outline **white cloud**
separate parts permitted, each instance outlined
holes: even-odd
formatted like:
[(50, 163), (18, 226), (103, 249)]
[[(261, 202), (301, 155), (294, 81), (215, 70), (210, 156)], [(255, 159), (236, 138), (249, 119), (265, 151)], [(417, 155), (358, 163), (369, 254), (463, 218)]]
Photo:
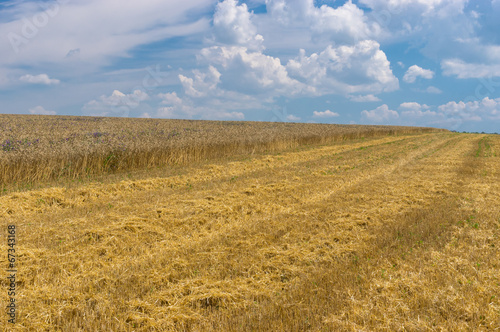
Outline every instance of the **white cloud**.
[(162, 118), (175, 118), (176, 115), (174, 107), (162, 107), (157, 109), (157, 117)]
[(420, 104), (416, 102), (403, 102), (405, 103), (401, 103), (399, 107), (402, 109), (409, 110), (420, 110), (425, 109), (423, 110), (429, 109), (429, 106), (425, 104)]
[(37, 106), (29, 110), (30, 115), (31, 114), (46, 115), (55, 115), (58, 113), (55, 111), (46, 110), (41, 106)]
[(165, 93), (163, 94), (161, 93), (157, 96), (162, 99), (162, 104), (173, 105), (181, 105), (182, 103), (182, 99), (178, 97), (176, 92), (171, 92), (173, 93)]
[(198, 70), (193, 70), (194, 78), (190, 78), (183, 75), (179, 75), (180, 82), (184, 88), (186, 94), (193, 97), (202, 97), (206, 96), (210, 91), (214, 91), (220, 81), (220, 77), (221, 75), (215, 67), (209, 65), (208, 71), (205, 73)]
[[(410, 111), (405, 111), (401, 113), (401, 118), (406, 118), (406, 123), (410, 119), (421, 118), (425, 118), (425, 120), (426, 124), (430, 124), (434, 122), (429, 121), (438, 114), (437, 113), (433, 111), (427, 110), (426, 111), (420, 110), (408, 110)], [(410, 123), (410, 125), (417, 125), (414, 123)]]
[(224, 119), (240, 120), (244, 120), (244, 114), (241, 112), (221, 112), (217, 113), (214, 113), (215, 118)]
[(384, 52), (380, 50), (380, 46), (376, 41), (366, 40), (360, 42), (353, 46), (342, 46), (335, 48), (328, 46), (322, 53), (316, 53), (306, 56), (305, 50), (301, 50), (298, 57), (288, 62), (287, 66), (290, 76), (314, 88), (317, 94), (330, 94), (334, 93), (341, 94), (361, 93), (365, 92), (379, 93), (383, 91), (393, 91), (399, 89), (399, 82), (390, 69), (390, 64)]
[[(33, 1), (15, 2), (18, 13), (0, 17), (0, 35), (14, 32), (28, 40), (19, 45), (19, 53), (14, 51), (7, 38), (0, 42), (0, 68), (9, 68), (7, 73), (0, 73), (0, 80), (56, 84), (56, 79), (44, 74), (36, 76), (24, 75), (20, 68), (33, 68), (32, 73), (47, 73), (65, 82), (65, 89), (75, 81), (65, 74), (77, 76), (69, 67), (88, 73), (86, 85), (71, 90), (83, 95), (84, 111), (104, 115), (136, 108), (136, 115), (187, 118), (243, 119), (252, 110), (270, 110), (276, 100), (310, 97), (340, 95), (353, 102), (378, 102), (363, 108), (362, 118), (373, 123), (422, 123), (452, 119), (496, 118), (497, 107), (485, 112), (488, 102), (452, 102), (439, 107), (416, 103), (393, 104), (394, 94), (380, 94), (400, 89), (385, 52), (395, 52), (391, 45), (407, 45), (417, 53), (439, 62), (445, 75), (461, 78), (500, 77), (500, 40), (490, 31), (491, 38), (486, 38), (484, 32), (489, 29), (481, 6), (465, 5), (466, 0), (366, 0), (350, 1), (290, 0), (198, 0), (179, 2), (155, 0), (124, 6), (115, 0), (105, 1), (90, 0), (86, 2), (66, 2), (48, 24), (37, 29), (32, 38), (22, 36), (23, 16), (30, 20), (41, 9)], [(177, 68), (165, 75), (170, 79), (153, 89), (176, 86), (167, 90), (147, 90), (124, 94), (142, 80), (141, 63), (160, 60)], [(405, 82), (412, 83), (420, 79), (432, 79), (436, 73), (410, 63), (420, 63), (422, 59), (399, 58), (397, 52), (388, 54), (394, 61), (392, 65)], [(104, 74), (95, 67), (115, 68), (116, 57), (130, 57), (121, 76)], [(415, 90), (424, 98), (433, 98), (428, 93), (443, 93), (431, 82)], [(142, 46), (159, 41), (166, 46), (160, 49), (155, 45), (145, 58)], [(261, 4), (267, 5), (267, 12), (252, 13), (249, 9)], [(175, 36), (191, 36), (170, 45), (168, 38)], [(291, 121), (299, 121), (302, 113), (282, 117)], [(327, 115), (325, 111), (314, 113), (314, 119)], [(446, 85), (446, 92), (453, 91), (454, 85)], [(382, 105), (381, 98), (395, 109)], [(313, 99), (310, 112), (318, 106)], [(191, 61), (196, 53), (198, 62)], [(90, 76), (95, 83), (87, 84)], [(105, 90), (107, 95), (96, 98)], [(213, 21), (207, 16), (213, 12)], [(471, 13), (471, 7), (479, 14)]]
[[(127, 56), (127, 52), (138, 46), (172, 37), (189, 35), (206, 31), (210, 22), (204, 17), (193, 21), (193, 14), (208, 10), (213, 3), (213, 0), (170, 1), (154, 0), (142, 2), (129, 2), (124, 6), (122, 2), (113, 0), (109, 1), (92, 0), (86, 1), (67, 1), (63, 0), (50, 2), (51, 9), (47, 10), (37, 2), (19, 2), (1, 11), (11, 20), (0, 23), (0, 35), (5, 36), (0, 42), (0, 64), (16, 65), (51, 64), (60, 64), (68, 62), (79, 61), (99, 66), (107, 63), (111, 57)], [(79, 49), (77, 56), (67, 58), (67, 54), (76, 54), (72, 51)]]
[[(393, 91), (399, 88), (398, 80), (391, 71), (389, 61), (377, 42), (372, 40), (362, 40), (351, 46), (342, 46), (334, 47), (330, 45), (322, 52), (306, 56), (305, 50), (301, 50), (298, 57), (283, 65), (280, 58), (264, 54), (264, 47), (255, 47), (257, 32), (252, 22), (254, 15), (249, 13), (246, 5), (239, 5), (233, 0), (225, 0), (217, 5), (214, 21), (215, 41), (218, 45), (203, 48), (197, 56), (198, 63), (207, 66), (206, 70), (198, 69), (192, 70), (191, 74), (180, 74), (179, 79), (184, 89), (184, 97), (170, 94), (161, 97), (165, 106), (158, 111), (169, 118), (175, 114), (185, 114), (192, 116), (203, 111), (214, 115), (214, 107), (229, 111), (237, 109), (264, 108), (264, 104), (270, 103), (277, 97), (284, 96), (291, 97), (333, 94), (370, 93), (351, 98), (361, 101), (373, 101), (380, 100), (372, 94), (387, 91)], [(363, 14), (364, 12), (349, 2), (341, 9)], [(324, 16), (330, 7), (319, 9), (313, 6), (312, 2), (305, 4), (307, 8), (322, 11)], [(289, 2), (287, 6), (301, 6), (296, 2)], [(269, 1), (268, 8), (273, 5)]]
[(321, 112), (315, 111), (313, 113), (313, 117), (320, 118), (334, 117), (338, 117), (339, 115), (338, 113), (330, 111), (331, 110), (326, 110)]
[(444, 75), (451, 76), (455, 76), (461, 79), (475, 78), (494, 77), (500, 77), (500, 63), (467, 63), (459, 59), (449, 59), (441, 61), (441, 65)]
[(480, 121), (485, 119), (496, 120), (500, 120), (500, 98), (492, 99), (487, 97), (479, 101), (478, 100), (465, 102), (463, 101), (456, 102), (452, 101), (438, 107), (439, 111), (448, 116), (458, 118), (464, 121)]
[(421, 104), (414, 102), (406, 102), (401, 104), (400, 104), (399, 108), (403, 110), (401, 113), (401, 117), (407, 121), (412, 119), (421, 118), (426, 118), (426, 121), (435, 120), (437, 113), (433, 111), (431, 111), (429, 106), (425, 104)]
[(267, 14), (255, 20), (266, 26), (267, 30), (260, 30), (266, 39), (272, 41), (272, 46), (309, 49), (309, 45), (324, 47), (328, 44), (339, 45), (350, 45), (363, 40), (376, 40), (380, 42), (408, 42), (420, 49), (424, 48), (426, 55), (442, 56), (445, 51), (449, 54), (457, 53), (457, 48), (448, 46), (456, 46), (456, 36), (472, 36), (478, 19), (469, 16), (464, 9), (468, 0), (373, 0), (346, 1), (342, 4), (330, 5), (335, 1), (301, 0), (266, 0)]
[(196, 106), (192, 101), (186, 100), (183, 105), (174, 106), (168, 107), (162, 107), (157, 110), (157, 117), (162, 118), (187, 118), (185, 117), (191, 118), (196, 115), (197, 116), (201, 116), (201, 119), (209, 119), (232, 120), (244, 120), (245, 116), (242, 112), (234, 111), (227, 111), (219, 108), (219, 110), (211, 105), (205, 106)]
[(103, 105), (108, 106), (126, 106), (132, 108), (136, 107), (143, 101), (149, 99), (148, 94), (140, 90), (136, 90), (129, 94), (124, 94), (118, 90), (114, 90), (112, 94), (108, 97), (102, 95), (100, 99)]
[(19, 80), (26, 83), (37, 84), (43, 84), (47, 85), (58, 84), (61, 82), (57, 79), (52, 79), (46, 74), (42, 74), (34, 76), (29, 74), (26, 75), (22, 76), (19, 79)]
[(254, 25), (251, 20), (252, 14), (249, 12), (246, 4), (238, 5), (236, 0), (225, 0), (217, 4), (215, 13), (213, 19), (214, 30), (217, 41), (234, 46), (236, 45), (245, 46), (251, 49), (261, 49), (262, 47), (263, 37), (257, 33), (256, 27)]
[(431, 109), (431, 107), (425, 104), (420, 104), (416, 102), (407, 102), (400, 104), (399, 109), (401, 109), (400, 120), (400, 124), (404, 125), (415, 126), (423, 126), (446, 127), (455, 127), (461, 123), (461, 120), (453, 117), (448, 117), (441, 112), (437, 112)]
[(463, 12), (464, 7), (468, 0), (362, 0), (359, 2), (377, 11), (383, 10), (387, 10), (389, 14), (396, 15), (402, 13), (402, 12), (412, 10), (426, 16), (448, 16)]
[[(475, 36), (482, 23), (480, 19), (471, 14), (468, 4), (470, 0), (360, 0), (360, 4), (372, 9), (366, 15), (372, 20), (379, 23), (382, 29), (380, 36), (377, 40), (385, 43), (407, 43), (419, 50), (421, 54), (434, 59), (439, 59), (452, 57), (465, 58), (472, 56), (481, 58), (481, 53), (478, 48), (464, 45), (459, 38), (471, 38)], [(483, 38), (487, 40), (492, 38)]]
[(351, 43), (375, 37), (380, 32), (380, 28), (377, 22), (370, 22), (365, 15), (363, 10), (359, 8), (350, 0), (341, 6), (335, 8), (325, 5), (320, 7), (316, 7), (313, 0), (266, 0), (266, 7), (272, 18), (283, 25), (292, 26), (307, 26), (313, 33), (313, 38), (323, 38), (338, 43)]
[(493, 121), (500, 121), (500, 98), (495, 99), (483, 98), (485, 99), (465, 102), (463, 101), (456, 102), (452, 101), (434, 108), (425, 104), (420, 104), (416, 102), (407, 102), (400, 104), (399, 108), (401, 112), (399, 116), (398, 124), (414, 126), (433, 126), (452, 129), (457, 129), (465, 123), (484, 121), (486, 120)]
[(363, 121), (369, 123), (380, 123), (391, 124), (398, 120), (399, 116), (398, 112), (393, 110), (389, 109), (388, 105), (384, 104), (374, 109), (369, 111), (365, 110), (361, 112), (362, 118)]
[(90, 112), (94, 115), (100, 115), (105, 116), (111, 113), (119, 113), (122, 115), (128, 116), (130, 110), (137, 108), (142, 102), (148, 100), (149, 98), (148, 94), (140, 90), (136, 90), (129, 94), (125, 94), (115, 89), (110, 96), (103, 95), (97, 100), (93, 100), (85, 104), (82, 109), (86, 113)]
[[(307, 86), (289, 77), (287, 70), (281, 63), (280, 59), (266, 55), (260, 52), (250, 52), (247, 48), (238, 46), (228, 47), (212, 46), (214, 47), (204, 48), (201, 52), (200, 58), (211, 65), (212, 77), (217, 76), (216, 71), (220, 74), (220, 87), (225, 89), (242, 93), (275, 95), (279, 94), (294, 95), (308, 88)], [(195, 73), (195, 78), (192, 83), (184, 77), (183, 85), (187, 93), (195, 96), (199, 91), (195, 88), (195, 83), (205, 81), (196, 77), (204, 75), (200, 73)], [(209, 82), (215, 82), (215, 79)]]
[(266, 0), (266, 8), (269, 13), (276, 19), (288, 24), (296, 20), (300, 19), (304, 20), (304, 18), (308, 16), (313, 9), (314, 4), (312, 0), (303, 0), (305, 1), (297, 0), (293, 1), (277, 0)]
[(188, 118), (199, 117), (203, 119), (215, 119), (238, 120), (244, 119), (244, 114), (234, 110), (251, 109), (257, 109), (262, 108), (262, 101), (255, 97), (231, 91), (224, 90), (216, 86), (200, 91), (195, 88), (202, 89), (198, 86), (196, 86), (195, 81), (191, 82), (189, 78), (183, 76), (180, 80), (188, 81), (191, 83), (184, 86), (184, 96), (180, 96), (175, 92), (157, 94), (161, 101), (161, 105), (165, 105), (157, 109), (157, 117), (168, 118)]
[(447, 104), (439, 106), (439, 111), (443, 112), (446, 116), (457, 117), (464, 120), (469, 121), (480, 121), (482, 120), (479, 114), (477, 114), (478, 108), (478, 102), (465, 103), (461, 101), (457, 103), (455, 102), (448, 102)]
[[(491, 26), (491, 22), (482, 22), (478, 21), (476, 26), (485, 25), (484, 31), (491, 30), (490, 35), (486, 34), (482, 36), (479, 34), (468, 36), (453, 37), (457, 45), (449, 48), (455, 52), (444, 53), (440, 56), (441, 60), (441, 67), (445, 75), (452, 76), (463, 79), (471, 78), (500, 77), (500, 45), (498, 45), (499, 38), (496, 45), (494, 40), (496, 35), (491, 35), (492, 31), (497, 31), (498, 27)], [(484, 44), (483, 40), (489, 40), (488, 44)], [(496, 18), (499, 15), (493, 14), (489, 14)]]
[(312, 20), (311, 28), (317, 35), (328, 36), (330, 40), (341, 43), (371, 39), (377, 36), (380, 32), (380, 28), (377, 22), (369, 22), (362, 9), (359, 8), (349, 0), (342, 6), (335, 9), (326, 5), (324, 5), (319, 8), (314, 7), (310, 16)]
[(369, 94), (367, 95), (358, 95), (354, 96), (352, 95), (348, 95), (348, 98), (353, 101), (356, 102), (376, 102), (381, 101), (379, 97), (372, 95), (374, 94)]
[(434, 75), (434, 72), (430, 70), (426, 69), (424, 69), (416, 65), (412, 65), (414, 66), (409, 67), (403, 78), (404, 81), (408, 83), (414, 83), (416, 80), (416, 78), (421, 77), (425, 79), (432, 79)]
[(438, 88), (433, 86), (429, 86), (426, 90), (427, 93), (436, 94), (441, 94), (442, 92), (443, 91)]
[(361, 122), (365, 124), (383, 124), (396, 125), (419, 126), (431, 126), (435, 127), (455, 129), (463, 123), (463, 119), (455, 116), (451, 116), (432, 109), (433, 107), (415, 102), (404, 102), (399, 105), (400, 112), (391, 109), (385, 104), (371, 111), (363, 111), (361, 114)]

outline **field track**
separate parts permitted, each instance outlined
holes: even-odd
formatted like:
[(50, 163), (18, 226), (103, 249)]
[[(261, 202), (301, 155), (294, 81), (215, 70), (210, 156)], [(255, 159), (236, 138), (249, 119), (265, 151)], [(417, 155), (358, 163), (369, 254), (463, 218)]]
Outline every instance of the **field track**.
[[(268, 155), (259, 154), (236, 160), (211, 162), (178, 169), (178, 173), (156, 178), (87, 184), (65, 188), (58, 187), (8, 194), (0, 197), (0, 228), (5, 232), (8, 223), (16, 225), (18, 246), (18, 319), (14, 330), (109, 331), (218, 331), (457, 330), (500, 330), (500, 135), (459, 134), (443, 132), (345, 141), (319, 146), (307, 146)], [(1, 278), (0, 303), (7, 302), (7, 279)], [(6, 266), (7, 244), (1, 241), (0, 266)], [(0, 314), (0, 325), (9, 330), (6, 314)]]

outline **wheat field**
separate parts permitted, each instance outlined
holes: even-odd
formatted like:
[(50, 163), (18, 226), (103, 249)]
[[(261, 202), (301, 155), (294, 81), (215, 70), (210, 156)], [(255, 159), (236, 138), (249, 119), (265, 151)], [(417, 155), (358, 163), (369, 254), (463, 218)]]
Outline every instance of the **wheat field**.
[[(4, 331), (493, 331), (500, 329), (500, 135), (461, 134), (444, 131), (397, 129), (383, 134), (357, 134), (341, 139), (318, 139), (313, 142), (237, 151), (238, 153), (149, 169), (129, 168), (77, 182), (71, 175), (30, 190), (9, 190), (0, 197), (0, 228), (5, 235), (10, 224), (17, 228), (17, 323), (9, 324), (7, 314), (1, 313), (0, 323)], [(0, 303), (6, 308), (8, 280), (1, 278)], [(0, 266), (7, 266), (7, 241), (1, 240)]]
[(30, 189), (43, 182), (59, 179), (80, 179), (97, 175), (170, 165), (188, 165), (196, 162), (215, 159), (240, 154), (278, 151), (306, 144), (317, 144), (355, 138), (429, 132), (436, 132), (440, 129), (390, 126), (374, 126), (253, 122), (176, 120), (89, 117), (0, 114), (0, 194), (11, 190)]

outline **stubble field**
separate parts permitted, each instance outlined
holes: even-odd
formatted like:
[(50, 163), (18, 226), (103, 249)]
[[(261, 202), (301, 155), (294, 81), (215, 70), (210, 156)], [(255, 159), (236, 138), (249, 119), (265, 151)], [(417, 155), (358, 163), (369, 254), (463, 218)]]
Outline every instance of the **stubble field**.
[[(363, 136), (308, 145), (300, 144), (268, 152), (246, 153), (184, 165), (117, 173), (76, 183), (67, 178), (66, 183), (16, 192), (11, 190), (0, 197), (0, 228), (7, 235), (7, 225), (17, 225), (17, 322), (9, 326), (5, 312), (0, 318), (4, 330), (35, 331), (268, 331), (479, 330), (500, 330), (500, 210), (500, 136), (433, 132), (411, 133), (400, 131), (397, 135)], [(8, 279), (2, 277), (0, 297), (3, 308), (7, 302)], [(0, 266), (7, 270), (7, 242), (1, 241)]]

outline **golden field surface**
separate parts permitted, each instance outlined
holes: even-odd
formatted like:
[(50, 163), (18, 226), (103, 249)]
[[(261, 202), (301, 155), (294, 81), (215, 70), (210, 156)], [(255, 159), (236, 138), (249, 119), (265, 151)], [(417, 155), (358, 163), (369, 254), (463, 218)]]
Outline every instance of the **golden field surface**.
[[(0, 197), (0, 229), (7, 235), (7, 225), (17, 225), (17, 322), (9, 326), (5, 312), (0, 313), (2, 330), (30, 331), (494, 331), (500, 328), (500, 135), (464, 134), (445, 132), (400, 133), (394, 135), (366, 136), (307, 145), (299, 144), (267, 152), (241, 154), (189, 164), (111, 174), (80, 182), (66, 180), (44, 188), (7, 193)], [(2, 239), (0, 265), (7, 276), (7, 243)], [(8, 279), (1, 277), (0, 302), (6, 308)]]
[(60, 116), (28, 115), (16, 115), (0, 114), (0, 193), (15, 189), (25, 189), (44, 181), (69, 178), (76, 179), (103, 174), (169, 165), (186, 165), (201, 161), (240, 154), (279, 151), (305, 144), (334, 142), (347, 139), (411, 133), (436, 132), (440, 129), (390, 126), (376, 126), (255, 122), (179, 120)]

